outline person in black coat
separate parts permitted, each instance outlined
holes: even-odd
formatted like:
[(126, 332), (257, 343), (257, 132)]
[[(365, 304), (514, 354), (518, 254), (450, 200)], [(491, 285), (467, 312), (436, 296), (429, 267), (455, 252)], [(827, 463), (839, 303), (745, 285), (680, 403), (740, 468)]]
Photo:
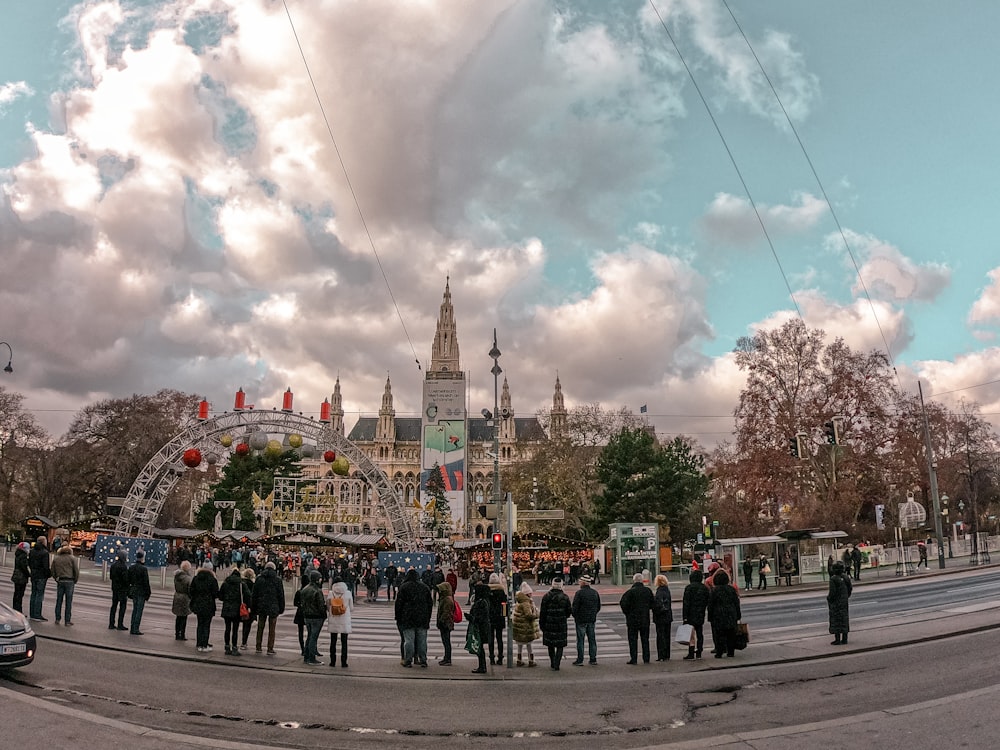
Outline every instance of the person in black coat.
[(433, 610), (432, 596), (429, 588), (420, 579), (415, 569), (410, 568), (406, 573), (397, 595), (394, 607), (395, 620), (403, 638), (403, 655), (401, 666), (410, 667), (415, 662), (422, 667), (427, 667), (427, 637)]
[(256, 579), (253, 586), (251, 597), (251, 607), (257, 618), (256, 653), (262, 652), (264, 624), (266, 620), (268, 626), (267, 655), (275, 655), (275, 635), (277, 618), (285, 611), (285, 595), (283, 583), (277, 575), (275, 563), (269, 561), (265, 564), (263, 572)]
[(726, 655), (732, 658), (735, 654), (737, 627), (741, 617), (740, 599), (737, 591), (730, 583), (729, 575), (723, 567), (714, 573), (714, 584), (710, 592), (707, 614), (711, 625), (714, 644), (713, 652), (716, 658), (721, 658)]
[(46, 584), (51, 575), (50, 568), (50, 558), (46, 536), (39, 536), (28, 554), (28, 563), (30, 575), (31, 590), (29, 602), (29, 618), (38, 621), (46, 621), (42, 614), (42, 609)]
[(126, 630), (124, 619), (126, 613), (129, 589), (127, 556), (125, 551), (119, 549), (114, 563), (109, 568), (112, 596), (112, 602), (109, 617), (109, 629)]
[(147, 568), (144, 563), (145, 552), (139, 549), (136, 553), (136, 562), (128, 569), (128, 594), (132, 602), (132, 610), (130, 635), (143, 635), (140, 628), (145, 603), (151, 596), (151, 590)]
[(572, 612), (575, 624), (577, 657), (573, 664), (578, 666), (584, 663), (584, 640), (586, 636), (588, 647), (590, 664), (597, 664), (596, 620), (601, 607), (600, 596), (596, 590), (591, 587), (592, 581), (591, 576), (585, 574), (579, 578), (580, 588), (575, 595), (572, 602)]
[(28, 563), (28, 551), (30, 547), (27, 542), (20, 542), (16, 549), (14, 559), (14, 569), (10, 580), (14, 583), (14, 589), (12, 603), (13, 608), (17, 611), (23, 613), (23, 597), (28, 583), (30, 579), (30, 571)]
[(470, 609), (468, 626), (469, 634), (474, 633), (479, 637), (479, 646), (476, 655), (478, 659), (478, 667), (471, 672), (478, 674), (483, 674), (487, 672), (486, 666), (485, 645), (492, 639), (492, 623), (490, 612), (491, 591), (487, 584), (479, 582), (472, 587), (473, 602)]
[(246, 581), (242, 576), (239, 568), (234, 566), (219, 588), (219, 597), (222, 603), (221, 612), (225, 625), (225, 654), (239, 657), (239, 635), (241, 619), (241, 604), (246, 604), (248, 608), (252, 597), (252, 592)]
[(216, 602), (219, 595), (219, 585), (211, 561), (206, 560), (192, 579), (189, 590), (190, 598), (190, 609), (196, 616), (197, 621), (196, 640), (197, 651), (205, 653), (212, 650), (212, 646), (209, 642), (211, 622), (217, 611)]
[(626, 621), (630, 658), (627, 664), (632, 665), (637, 664), (638, 647), (641, 640), (642, 658), (644, 663), (650, 663), (650, 646), (649, 642), (650, 626), (650, 615), (654, 605), (654, 594), (643, 582), (643, 573), (636, 573), (633, 577), (633, 586), (622, 595), (620, 602), (620, 608), (625, 615)]
[(691, 625), (694, 631), (696, 640), (695, 645), (690, 645), (688, 655), (683, 658), (686, 660), (692, 660), (696, 658), (701, 658), (704, 644), (703, 627), (710, 596), (710, 592), (703, 582), (703, 574), (699, 571), (692, 571), (689, 576), (689, 584), (685, 587), (682, 604), (682, 622)]
[(830, 645), (840, 645), (848, 643), (849, 623), (849, 599), (851, 595), (853, 585), (843, 563), (838, 561), (833, 564), (830, 578), (827, 598), (829, 614), (829, 632), (835, 636), (835, 640)]
[(563, 652), (568, 640), (567, 631), (567, 622), (572, 613), (572, 605), (568, 597), (564, 592), (562, 579), (557, 577), (552, 580), (551, 588), (542, 599), (540, 607), (539, 626), (542, 632), (543, 645), (547, 646), (550, 662), (550, 668), (555, 671), (559, 671)]
[(673, 618), (671, 596), (666, 575), (657, 575), (654, 581), (655, 589), (654, 598), (653, 617), (656, 633), (657, 661), (665, 661), (670, 659), (670, 634)]
[[(504, 583), (498, 573), (492, 573), (489, 578), (489, 586), (491, 593), (491, 627), (493, 636), (489, 642), (489, 655), (490, 663), (502, 664), (504, 655), (503, 636), (506, 629), (506, 615), (508, 603), (508, 598)], [(494, 640), (496, 647), (496, 654), (494, 650)]]

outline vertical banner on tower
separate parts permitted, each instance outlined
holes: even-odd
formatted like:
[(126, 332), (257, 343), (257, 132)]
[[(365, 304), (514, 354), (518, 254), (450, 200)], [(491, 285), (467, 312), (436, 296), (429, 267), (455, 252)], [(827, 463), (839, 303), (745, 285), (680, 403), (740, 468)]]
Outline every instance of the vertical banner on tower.
[(437, 380), (425, 380), (423, 386), (423, 400), (421, 466), (420, 490), (423, 509), (431, 513), (434, 509), (427, 492), (427, 480), (433, 471), (440, 471), (453, 532), (465, 529), (465, 478), (466, 440), (467, 436), (465, 404), (466, 398), (466, 384), (464, 379)]

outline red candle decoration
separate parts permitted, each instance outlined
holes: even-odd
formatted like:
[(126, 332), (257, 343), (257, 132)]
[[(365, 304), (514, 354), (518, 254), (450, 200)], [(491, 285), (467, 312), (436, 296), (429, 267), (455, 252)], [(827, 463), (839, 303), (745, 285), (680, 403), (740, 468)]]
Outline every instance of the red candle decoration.
[(195, 468), (200, 465), (202, 458), (201, 451), (195, 448), (191, 448), (184, 451), (182, 458), (183, 463), (190, 468)]
[(324, 460), (328, 463), (332, 463), (336, 460), (337, 456), (336, 452), (332, 450), (326, 450), (323, 455)]

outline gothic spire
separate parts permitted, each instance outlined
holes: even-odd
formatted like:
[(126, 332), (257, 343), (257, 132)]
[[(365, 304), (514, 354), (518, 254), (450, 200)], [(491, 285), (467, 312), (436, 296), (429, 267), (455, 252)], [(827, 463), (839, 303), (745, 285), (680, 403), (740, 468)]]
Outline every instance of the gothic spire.
[(461, 378), (460, 359), (456, 325), (450, 290), (450, 277), (446, 277), (446, 284), (437, 323), (435, 336), (432, 349), (431, 364), (427, 374), (428, 379), (454, 379)]

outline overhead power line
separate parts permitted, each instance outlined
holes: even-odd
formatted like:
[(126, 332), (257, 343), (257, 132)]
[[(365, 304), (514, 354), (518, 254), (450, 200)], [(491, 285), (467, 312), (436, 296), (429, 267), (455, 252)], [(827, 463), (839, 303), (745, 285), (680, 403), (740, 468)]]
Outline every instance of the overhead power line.
[(327, 131), (337, 156), (350, 192), (373, 254), (407, 341), (409, 345), (418, 369), (422, 369), (413, 344), (409, 334), (369, 228), (364, 214), (344, 160), (335, 137), (307, 59), (286, 0), (282, 1), (291, 29), (316, 100)]

